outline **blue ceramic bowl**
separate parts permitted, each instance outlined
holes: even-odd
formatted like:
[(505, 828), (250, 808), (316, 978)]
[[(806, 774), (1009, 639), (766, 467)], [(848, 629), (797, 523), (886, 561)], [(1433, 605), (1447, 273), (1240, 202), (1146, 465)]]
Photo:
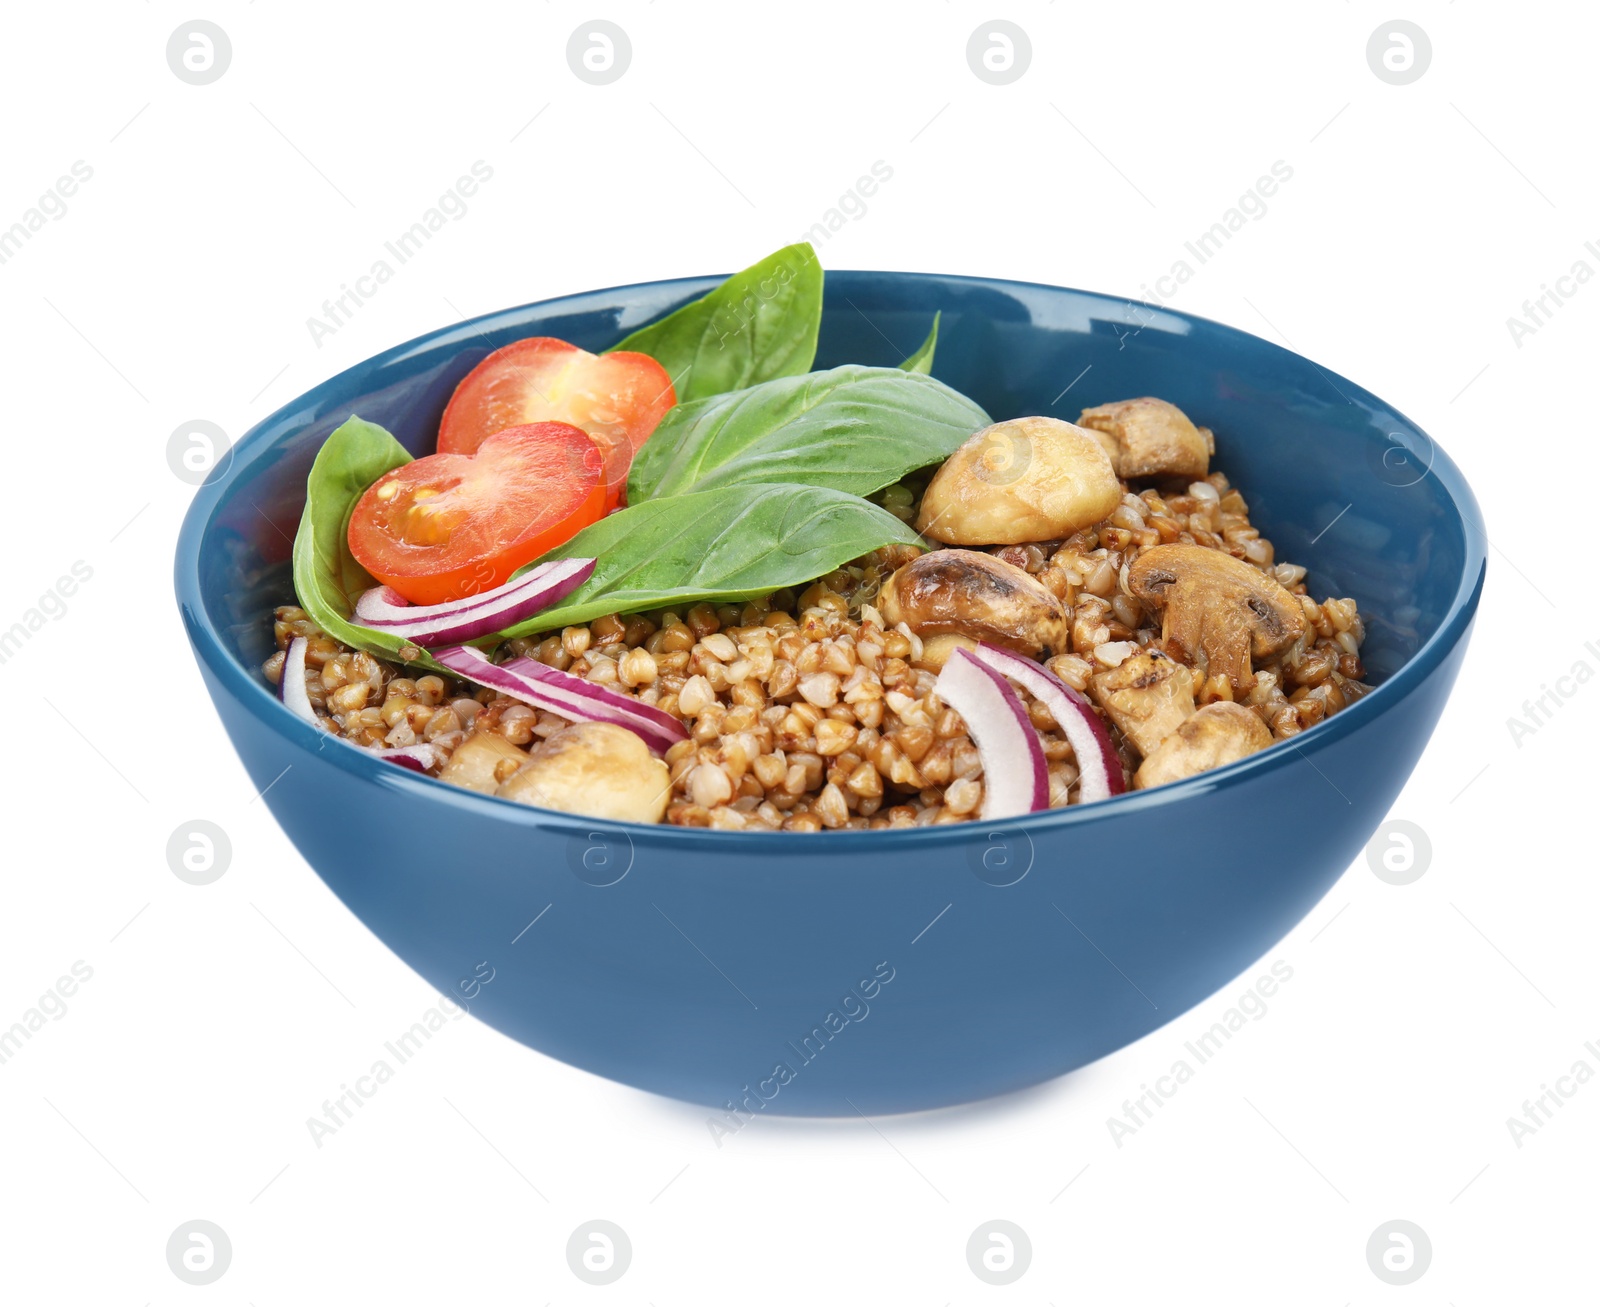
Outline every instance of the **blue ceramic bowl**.
[(517, 308), (429, 334), (333, 377), (259, 423), (196, 496), (177, 545), (176, 595), (209, 692), (250, 777), (291, 840), (344, 903), (413, 969), (492, 1026), (542, 1052), (623, 1083), (717, 1108), (811, 1115), (896, 1112), (955, 1104), (1029, 1086), (1079, 1067), (1170, 1021), (1258, 960), (1328, 891), (1383, 819), (1433, 730), (1461, 661), (1484, 579), (1484, 535), (1474, 498), (1456, 467), (1415, 426), (1368, 392), (1275, 345), (1210, 321), (1056, 287), (933, 275), (830, 272), (818, 365), (898, 362), (943, 312), (935, 373), (1000, 418), (1033, 413), (1075, 418), (1082, 406), (1145, 394), (1167, 398), (1216, 431), (1217, 457), (1283, 558), (1307, 565), (1313, 594), (1355, 597), (1369, 625), (1364, 657), (1377, 691), (1291, 742), (1182, 783), (1081, 808), (963, 827), (818, 835), (720, 833), (595, 821), (513, 805), (412, 774), (317, 732), (281, 707), (257, 671), (270, 649), (269, 609), (292, 596), (287, 561), (312, 457), (325, 436), (352, 412), (385, 425), (416, 455), (431, 451), (439, 418), (456, 382), (491, 349), (526, 335), (557, 335), (594, 351), (716, 285), (714, 277), (618, 288)]

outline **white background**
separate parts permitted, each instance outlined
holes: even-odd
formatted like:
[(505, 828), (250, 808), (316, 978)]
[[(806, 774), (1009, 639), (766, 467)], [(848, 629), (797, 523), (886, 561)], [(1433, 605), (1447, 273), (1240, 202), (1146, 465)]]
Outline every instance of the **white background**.
[[(1589, 282), (1519, 348), (1506, 322), (1600, 238), (1588, 68), (1598, 24), (1578, 6), (1417, 3), (1403, 13), (1432, 37), (1432, 65), (1410, 86), (1380, 81), (1364, 52), (1388, 4), (1161, 6), (1028, 2), (698, 6), (678, 3), (369, 5), (143, 3), (7, 8), (0, 44), (0, 228), (18, 219), (78, 159), (94, 176), (0, 271), (7, 467), (0, 628), (20, 619), (76, 560), (94, 575), (1, 670), (8, 835), (0, 925), (0, 1028), (17, 1019), (78, 959), (94, 969), (67, 1008), (0, 1068), (0, 1299), (20, 1303), (984, 1302), (1489, 1303), (1592, 1300), (1599, 1079), (1517, 1147), (1505, 1123), (1600, 1040), (1592, 816), (1597, 689), (1586, 684), (1519, 747), (1506, 721), (1600, 642), (1592, 542), (1593, 372), (1600, 287)], [(1476, 485), (1492, 534), (1491, 575), (1474, 644), (1441, 726), (1394, 811), (1431, 837), (1431, 865), (1413, 885), (1389, 886), (1360, 861), (1274, 953), (1199, 1010), (1073, 1076), (1009, 1100), (917, 1118), (823, 1124), (762, 1120), (716, 1147), (701, 1112), (592, 1078), (460, 1019), (319, 1150), (304, 1123), (438, 998), (333, 899), (256, 801), (205, 698), (170, 597), (173, 537), (192, 490), (169, 471), (164, 449), (178, 424), (203, 417), (235, 436), (307, 387), (394, 343), (466, 315), (586, 288), (741, 267), (816, 223), (877, 159), (894, 176), (820, 252), (825, 265), (1001, 275), (1138, 295), (1278, 159), (1294, 176), (1171, 303), (1279, 340), (1380, 393), (1439, 439)], [(1120, 1149), (1105, 1124), (1276, 957), (1294, 970), (1267, 1010)], [(478, 159), (494, 169), (468, 209), (320, 348), (305, 324)], [(217, 1222), (232, 1239), (232, 1267), (208, 1289), (179, 1283), (165, 1261), (168, 1234), (191, 1217)], [(1367, 1237), (1392, 1217), (1417, 1222), (1432, 1239), (1432, 1267), (1409, 1288), (1384, 1285), (1367, 1266)], [(563, 1254), (569, 1233), (594, 1216), (628, 1231), (634, 1261), (609, 1289), (579, 1283)], [(1011, 1288), (989, 1288), (967, 1269), (968, 1234), (996, 1216), (1028, 1231), (1033, 1264)], [(234, 859), (215, 885), (182, 884), (166, 865), (169, 833), (197, 816), (228, 831)], [(568, 34), (599, 16), (629, 33), (633, 62), (613, 85), (585, 85), (566, 65)], [(197, 16), (229, 33), (233, 61), (213, 85), (188, 86), (167, 67), (168, 35)], [(1033, 59), (1020, 81), (992, 87), (968, 70), (968, 36), (997, 16), (1029, 33)]]

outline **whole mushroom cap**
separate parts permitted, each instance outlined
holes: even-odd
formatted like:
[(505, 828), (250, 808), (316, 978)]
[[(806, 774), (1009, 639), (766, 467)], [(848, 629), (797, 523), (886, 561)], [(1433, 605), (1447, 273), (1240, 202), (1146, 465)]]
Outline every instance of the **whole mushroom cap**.
[(1122, 489), (1109, 457), (1093, 434), (1060, 419), (1033, 416), (997, 423), (974, 434), (946, 459), (924, 491), (916, 530), (947, 545), (1007, 545), (1059, 539), (1104, 520), (1121, 503)]

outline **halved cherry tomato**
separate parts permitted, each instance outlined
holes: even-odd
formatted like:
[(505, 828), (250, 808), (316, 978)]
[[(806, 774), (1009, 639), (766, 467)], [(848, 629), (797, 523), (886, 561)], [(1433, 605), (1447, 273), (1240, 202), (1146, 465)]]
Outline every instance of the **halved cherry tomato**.
[(460, 382), (441, 420), (438, 447), (440, 453), (472, 454), (489, 435), (508, 426), (541, 421), (570, 422), (586, 431), (600, 447), (605, 459), (608, 510), (621, 502), (631, 459), (676, 401), (672, 380), (660, 363), (646, 354), (624, 351), (597, 356), (556, 338), (536, 337), (515, 342), (490, 354)]
[(604, 514), (604, 459), (596, 442), (580, 429), (567, 423), (546, 422), (505, 428), (484, 440), (473, 455), (442, 453), (420, 458), (387, 473), (364, 492), (352, 515), (348, 531), (350, 552), (367, 571), (415, 604), (435, 604), (475, 594), (504, 583), (520, 567), (567, 540)]

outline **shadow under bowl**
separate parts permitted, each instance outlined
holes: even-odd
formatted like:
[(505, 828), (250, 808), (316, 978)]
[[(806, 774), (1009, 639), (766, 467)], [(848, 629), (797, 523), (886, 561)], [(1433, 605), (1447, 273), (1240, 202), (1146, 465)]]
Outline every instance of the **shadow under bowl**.
[(1372, 394), (1278, 346), (1213, 322), (1071, 289), (962, 277), (852, 271), (829, 273), (818, 364), (897, 363), (920, 342), (936, 309), (944, 314), (934, 373), (1001, 418), (1034, 413), (1074, 419), (1082, 407), (1135, 395), (1164, 397), (1216, 432), (1217, 458), (1282, 558), (1305, 565), (1313, 595), (1355, 597), (1368, 627), (1363, 657), (1377, 690), (1311, 731), (1238, 763), (1165, 788), (1013, 820), (904, 831), (753, 835), (598, 821), (513, 805), (412, 774), (319, 732), (281, 707), (257, 669), (271, 651), (270, 609), (293, 598), (287, 563), (311, 462), (324, 437), (352, 413), (385, 426), (415, 455), (430, 452), (441, 412), (458, 380), (492, 349), (527, 335), (557, 335), (593, 351), (713, 287), (717, 277), (609, 289), (504, 311), (426, 335), (347, 370), (286, 405), (245, 435), (194, 498), (175, 557), (178, 602), (207, 687), (242, 762), (280, 824), (313, 869), (379, 938), (442, 993), (468, 1004), (473, 1015), (541, 1052), (620, 1082), (719, 1109), (810, 1115), (901, 1112), (967, 1102), (1037, 1084), (1105, 1055), (1178, 1016), (1258, 960), (1326, 893), (1383, 819), (1435, 726), (1463, 655), (1485, 574), (1484, 536), (1475, 500), (1458, 470), (1424, 433)]

